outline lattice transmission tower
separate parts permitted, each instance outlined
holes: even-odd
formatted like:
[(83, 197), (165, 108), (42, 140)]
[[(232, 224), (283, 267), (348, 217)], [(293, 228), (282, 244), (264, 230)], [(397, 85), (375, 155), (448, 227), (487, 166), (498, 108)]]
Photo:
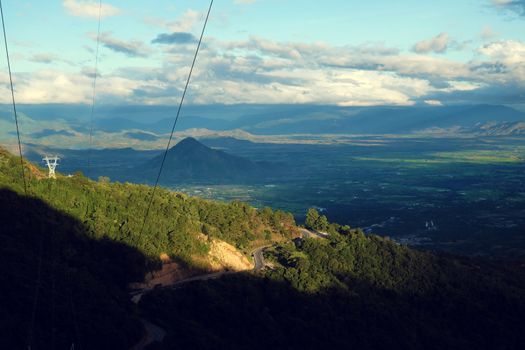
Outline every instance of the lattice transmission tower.
[(58, 162), (60, 159), (57, 155), (50, 157), (46, 155), (43, 159), (43, 161), (47, 166), (49, 170), (48, 178), (52, 179), (56, 179), (56, 175), (55, 172), (57, 165), (58, 167)]

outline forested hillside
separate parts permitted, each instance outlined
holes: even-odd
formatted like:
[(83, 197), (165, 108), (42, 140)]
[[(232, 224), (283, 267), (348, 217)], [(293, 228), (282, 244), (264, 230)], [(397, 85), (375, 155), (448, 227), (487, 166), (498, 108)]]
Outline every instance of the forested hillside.
[[(142, 234), (140, 234), (152, 188), (148, 186), (125, 183), (110, 183), (107, 178), (100, 178), (98, 182), (91, 181), (79, 173), (69, 177), (59, 175), (57, 180), (45, 179), (47, 172), (29, 163), (26, 167), (26, 174), (29, 179), (29, 195), (43, 199), (54, 208), (73, 216), (84, 224), (95, 239), (105, 238), (122, 242), (138, 249), (147, 256), (154, 258), (164, 253), (174, 258), (190, 260), (192, 256), (207, 254), (207, 242), (197, 235), (201, 233), (208, 237), (221, 239), (242, 249), (249, 249), (255, 241), (266, 241), (283, 239), (295, 230), (295, 222), (291, 214), (266, 208), (257, 210), (242, 202), (225, 203), (200, 199), (158, 188)], [(23, 193), (19, 159), (0, 149), (0, 186), (11, 189), (19, 193)]]
[[(3, 287), (0, 302), (1, 348), (18, 349), (30, 344), (36, 349), (69, 348), (73, 342), (80, 349), (125, 349), (137, 343), (145, 333), (139, 318), (150, 320), (168, 332), (162, 343), (152, 344), (148, 349), (244, 349), (293, 348), (316, 349), (336, 348), (383, 349), (517, 349), (525, 342), (525, 276), (523, 263), (489, 261), (421, 252), (374, 235), (364, 235), (362, 230), (330, 223), (313, 209), (309, 212), (307, 225), (328, 232), (325, 238), (299, 239), (293, 216), (267, 208), (258, 210), (240, 202), (226, 203), (207, 201), (163, 190), (158, 190), (144, 232), (140, 233), (150, 187), (130, 184), (110, 183), (105, 177), (94, 183), (80, 174), (49, 181), (41, 168), (25, 163), (30, 196), (25, 196), (20, 175), (19, 159), (0, 150), (0, 278)], [(137, 307), (132, 306), (127, 287), (129, 283), (141, 280), (146, 272), (159, 266), (162, 253), (196, 268), (202, 268), (212, 239), (221, 239), (247, 251), (254, 247), (273, 244), (265, 252), (267, 268), (259, 273), (240, 273), (215, 280), (188, 283), (173, 289), (156, 289), (144, 295)]]
[(295, 243), (279, 244), (265, 253), (271, 268), (260, 276), (229, 276), (217, 281), (195, 283), (176, 290), (158, 290), (144, 298), (140, 309), (168, 330), (168, 337), (158, 349), (188, 348), (197, 349), (282, 349), (519, 349), (525, 342), (525, 280), (522, 266), (420, 252), (376, 236), (366, 236), (359, 230), (332, 224), (329, 228), (329, 239), (296, 239)]
[(266, 208), (259, 211), (241, 202), (223, 203), (202, 200), (160, 189), (155, 196), (150, 213), (142, 234), (141, 229), (151, 187), (130, 184), (110, 183), (104, 178), (94, 182), (79, 174), (69, 177), (59, 175), (57, 180), (48, 180), (44, 171), (29, 163), (25, 164), (29, 196), (24, 195), (19, 159), (0, 149), (0, 239), (0, 276), (2, 287), (0, 302), (0, 328), (2, 335), (1, 348), (11, 349), (26, 348), (30, 338), (35, 349), (69, 348), (74, 340), (87, 349), (107, 348), (124, 349), (137, 342), (142, 335), (142, 326), (135, 316), (127, 292), (128, 283), (142, 280), (147, 271), (160, 267), (160, 254), (167, 254), (171, 259), (191, 268), (206, 270), (208, 266), (206, 258), (212, 240), (217, 239), (226, 241), (245, 251), (265, 242), (282, 240), (294, 234), (295, 224), (292, 215)]

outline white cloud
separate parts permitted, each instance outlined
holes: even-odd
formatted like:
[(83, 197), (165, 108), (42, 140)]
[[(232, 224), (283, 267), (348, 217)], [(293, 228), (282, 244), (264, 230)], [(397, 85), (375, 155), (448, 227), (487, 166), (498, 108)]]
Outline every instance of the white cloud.
[(427, 53), (431, 52), (440, 53), (445, 53), (451, 44), (451, 40), (448, 33), (443, 32), (433, 38), (426, 40), (421, 41), (415, 44), (413, 50), (418, 53)]
[(256, 0), (234, 0), (234, 3), (237, 4), (242, 4), (240, 5), (247, 4), (251, 4), (256, 2)]
[[(478, 48), (472, 61), (460, 62), (446, 57), (402, 52), (379, 43), (354, 46), (333, 46), (323, 43), (279, 42), (253, 36), (247, 40), (234, 42), (222, 42), (209, 38), (199, 56), (187, 97), (189, 103), (223, 103), (227, 104), (244, 103), (307, 103), (363, 106), (370, 105), (409, 105), (423, 101), (448, 102), (447, 96), (477, 92), (495, 86), (501, 91), (510, 91), (507, 86), (525, 86), (525, 43), (518, 41), (495, 41)], [(142, 67), (136, 65), (140, 60), (127, 65), (125, 60), (113, 71), (105, 71), (99, 80), (97, 98), (100, 102), (144, 104), (176, 104), (186, 79), (194, 50), (181, 48), (175, 51), (163, 50), (162, 64)], [(73, 74), (50, 69), (15, 75), (17, 98), (21, 103), (90, 103), (92, 72), (85, 69)], [(133, 57), (147, 54), (149, 49), (140, 42), (117, 40), (109, 33), (103, 33), (101, 42), (108, 47)], [(4, 89), (3, 99), (7, 102), (8, 91)], [(53, 58), (41, 56), (42, 62)]]
[(99, 17), (99, 10), (101, 18), (108, 17), (118, 15), (121, 11), (120, 9), (114, 6), (107, 4), (102, 4), (100, 8), (99, 7), (100, 5), (98, 1), (74, 0), (63, 0), (62, 3), (64, 7), (68, 13), (74, 16), (97, 18)]
[[(92, 91), (92, 78), (82, 72), (76, 73), (67, 73), (52, 69), (44, 69), (36, 72), (30, 75), (24, 74), (15, 76), (15, 95), (17, 103), (37, 104), (46, 103), (85, 104), (91, 103)], [(101, 76), (97, 85), (97, 101), (115, 103), (121, 102), (126, 103), (131, 103), (136, 102), (134, 94), (139, 89), (145, 90), (153, 88), (166, 88), (165, 83), (155, 79), (136, 79), (123, 77), (112, 75)], [(8, 77), (4, 74), (0, 74), (0, 103), (10, 103), (10, 93), (8, 90)]]
[(490, 43), (486, 45), (479, 49), (479, 52), (493, 59), (495, 59), (510, 65), (525, 65), (525, 43), (520, 42), (512, 40), (507, 40), (505, 41), (499, 41)]
[(487, 78), (499, 83), (511, 83), (525, 86), (525, 43), (512, 40), (504, 40), (487, 44), (479, 49), (479, 53), (489, 58), (481, 62), (476, 62), (480, 71), (485, 72)]
[(191, 32), (193, 28), (197, 23), (203, 19), (203, 13), (189, 9), (176, 21), (167, 23), (166, 25), (168, 29), (172, 32)]
[[(133, 40), (127, 41), (121, 40), (114, 37), (111, 32), (105, 32), (101, 34), (99, 39), (101, 44), (113, 51), (118, 52), (124, 54), (129, 57), (146, 57), (150, 51), (143, 42), (137, 40)], [(96, 41), (96, 35), (91, 33), (91, 38)]]
[(425, 100), (424, 103), (430, 106), (443, 106), (443, 103), (441, 101), (437, 100)]
[[(18, 103), (36, 104), (41, 103), (88, 103), (90, 79), (86, 77), (78, 75), (70, 75), (57, 70), (45, 69), (34, 73), (30, 75), (17, 75), (15, 79), (16, 99)], [(1, 102), (6, 103), (5, 96)]]
[(490, 0), (490, 3), (494, 6), (504, 10), (507, 10), (512, 11), (520, 15), (525, 15), (525, 0)]
[(217, 84), (206, 84), (200, 80), (194, 84), (193, 88), (201, 92), (194, 102), (199, 103), (224, 103), (228, 104), (245, 103), (269, 104), (290, 103), (308, 103), (331, 104), (344, 106), (387, 105), (413, 105), (412, 97), (425, 95), (431, 88), (428, 83), (422, 80), (407, 78), (402, 78), (391, 74), (378, 72), (350, 71), (340, 72), (336, 70), (297, 69), (292, 71), (285, 70), (273, 72), (266, 77), (303, 80), (306, 84), (300, 85), (288, 84), (276, 81), (262, 84), (256, 82), (230, 79)]

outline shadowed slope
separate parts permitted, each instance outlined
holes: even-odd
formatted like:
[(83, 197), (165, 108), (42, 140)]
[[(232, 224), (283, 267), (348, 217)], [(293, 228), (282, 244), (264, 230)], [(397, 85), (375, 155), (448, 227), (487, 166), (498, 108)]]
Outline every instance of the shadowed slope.
[(174, 290), (158, 290), (144, 297), (140, 305), (147, 317), (154, 317), (169, 335), (156, 349), (192, 348), (196, 349), (414, 349), (440, 350), (445, 349), (521, 349), (524, 342), (525, 290), (523, 267), (450, 256), (438, 256), (413, 250), (374, 236), (366, 237), (358, 231), (341, 236), (333, 232), (327, 240), (308, 239), (297, 245), (281, 245), (266, 252), (275, 268), (261, 276), (240, 275), (226, 276), (218, 280), (191, 283)]
[[(25, 349), (28, 335), (32, 333), (32, 346), (36, 349), (67, 349), (75, 342), (77, 348), (92, 349), (125, 348), (136, 342), (142, 332), (142, 326), (133, 315), (125, 288), (128, 283), (141, 278), (146, 263), (143, 255), (136, 250), (118, 242), (94, 239), (79, 221), (50, 207), (39, 199), (23, 197), (10, 190), (0, 188), (0, 284), (2, 288), (0, 302), (0, 349)], [(41, 280), (35, 311), (34, 328), (31, 323), (39, 264), (41, 268)]]

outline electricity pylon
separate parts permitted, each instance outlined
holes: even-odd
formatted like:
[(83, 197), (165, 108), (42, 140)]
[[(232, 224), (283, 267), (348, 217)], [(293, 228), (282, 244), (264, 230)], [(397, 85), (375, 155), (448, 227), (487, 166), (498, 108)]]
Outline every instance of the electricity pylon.
[(43, 162), (45, 162), (49, 170), (48, 178), (52, 179), (56, 179), (56, 177), (55, 170), (58, 164), (58, 160), (59, 160), (58, 156), (48, 157), (50, 156), (46, 156), (43, 158)]

